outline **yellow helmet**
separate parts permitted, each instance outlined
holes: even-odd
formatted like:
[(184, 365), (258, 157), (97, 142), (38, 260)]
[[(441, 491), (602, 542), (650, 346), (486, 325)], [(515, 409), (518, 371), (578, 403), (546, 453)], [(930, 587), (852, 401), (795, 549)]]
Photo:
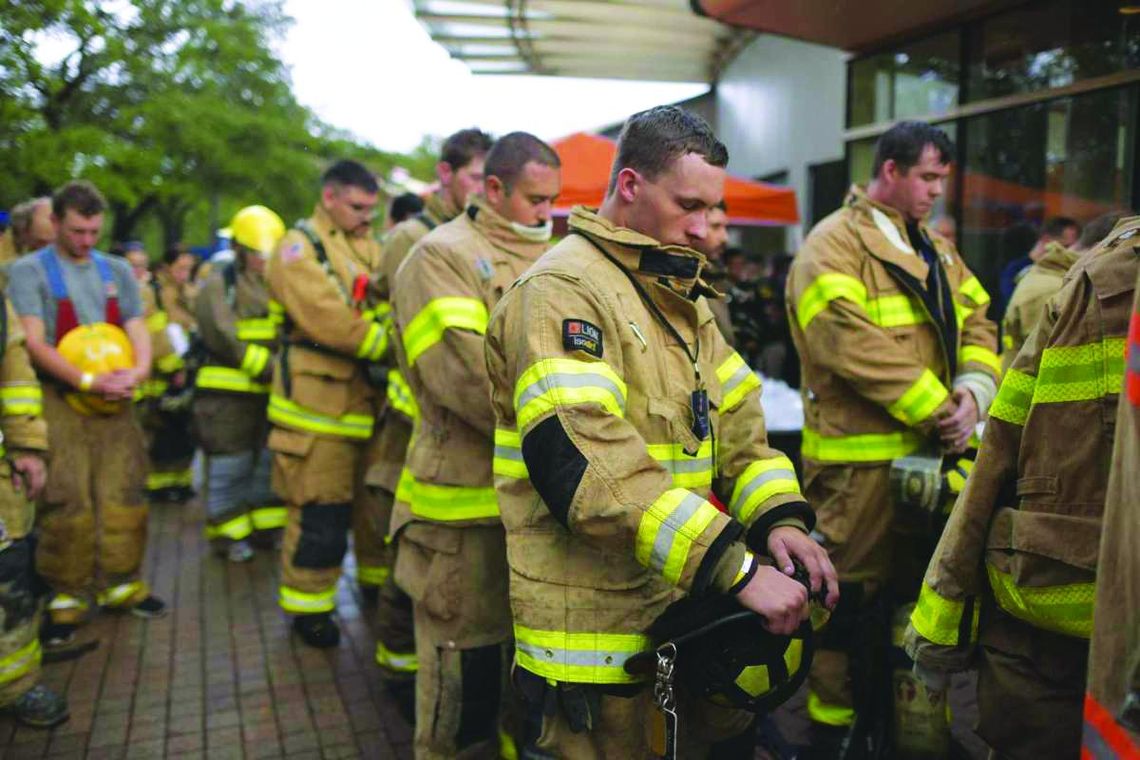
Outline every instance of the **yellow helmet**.
[(242, 208), (234, 216), (229, 227), (233, 241), (256, 252), (267, 255), (271, 253), (286, 230), (285, 224), (277, 214), (265, 206), (254, 205)]
[[(62, 357), (82, 372), (96, 374), (134, 368), (133, 348), (127, 335), (120, 327), (101, 322), (77, 327), (71, 330), (60, 340), (57, 349)], [(120, 410), (122, 405), (121, 401), (109, 401), (96, 394), (84, 392), (69, 392), (66, 396), (67, 402), (77, 411), (85, 415), (112, 414)]]

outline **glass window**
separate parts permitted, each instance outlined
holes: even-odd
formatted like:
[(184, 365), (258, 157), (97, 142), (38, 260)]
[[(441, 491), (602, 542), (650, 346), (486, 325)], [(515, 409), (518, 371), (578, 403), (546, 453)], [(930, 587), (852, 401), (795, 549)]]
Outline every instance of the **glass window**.
[(873, 56), (853, 62), (850, 67), (851, 87), (851, 127), (909, 117), (943, 114), (958, 104), (958, 97), (960, 32), (955, 31), (925, 39), (902, 47), (892, 52)]
[(972, 101), (1069, 85), (1078, 81), (1140, 66), (1140, 15), (1120, 12), (1121, 4), (1116, 2), (1080, 2), (1076, 0), (1055, 0), (1045, 3), (1035, 3), (988, 19), (971, 28), (968, 98)]
[(1139, 87), (1131, 86), (1055, 100), (972, 118), (965, 122), (967, 159), (963, 174), (961, 238), (963, 255), (992, 295), (999, 295), (998, 283), (1001, 270), (1008, 263), (1027, 254), (1036, 235), (1032, 233), (1046, 219), (1056, 216), (1069, 216), (1084, 224), (1100, 214), (1130, 205), (1133, 183)]

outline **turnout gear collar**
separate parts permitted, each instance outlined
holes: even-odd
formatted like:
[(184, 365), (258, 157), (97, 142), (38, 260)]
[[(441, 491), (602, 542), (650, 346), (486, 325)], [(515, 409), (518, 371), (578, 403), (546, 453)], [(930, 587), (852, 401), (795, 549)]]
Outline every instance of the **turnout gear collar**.
[(699, 277), (707, 262), (705, 256), (696, 250), (684, 246), (664, 245), (651, 237), (630, 229), (617, 226), (591, 209), (580, 206), (573, 209), (569, 221), (570, 230), (587, 237), (620, 263), (624, 267), (646, 281), (661, 283), (692, 301), (702, 294), (714, 298), (718, 292)]
[(424, 208), (422, 214), (431, 219), (437, 226), (452, 220), (460, 214), (462, 209), (454, 205), (451, 200), (443, 197), (441, 193), (434, 193), (426, 199)]
[[(923, 258), (909, 242), (906, 220), (897, 209), (870, 199), (864, 187), (852, 185), (844, 204), (855, 212), (854, 223), (859, 238), (870, 254), (881, 260), (898, 266), (924, 284), (929, 277), (929, 267)], [(948, 254), (923, 221), (917, 224), (920, 234), (927, 238), (938, 253), (944, 267), (950, 262)]]
[(318, 202), (314, 208), (314, 212), (308, 223), (322, 240), (329, 240), (342, 239), (351, 251), (355, 264), (361, 267), (367, 272), (373, 264), (358, 249), (358, 245), (363, 240), (352, 238), (339, 228), (322, 205)]
[(535, 260), (550, 247), (548, 241), (530, 240), (519, 234), (512, 223), (494, 210), (482, 195), (475, 195), (468, 206), (467, 215), (476, 229), (490, 242), (496, 247), (513, 256), (520, 256), (531, 261)]
[(1065, 274), (1080, 257), (1081, 253), (1068, 248), (1055, 241), (1047, 244), (1042, 258), (1035, 265), (1043, 270)]

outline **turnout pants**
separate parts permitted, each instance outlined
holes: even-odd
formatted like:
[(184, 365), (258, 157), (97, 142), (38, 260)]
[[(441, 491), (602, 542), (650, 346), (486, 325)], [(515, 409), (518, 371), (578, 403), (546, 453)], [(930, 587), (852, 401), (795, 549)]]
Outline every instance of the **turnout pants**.
[(511, 618), (508, 593), (505, 533), (501, 526), (456, 527), (416, 521), (400, 531), (395, 580), (413, 599), (416, 654), (419, 664), (416, 682), (416, 720), (414, 744), (416, 758), (499, 758), (501, 735), (510, 736), (515, 710), (506, 709), (509, 668), (513, 654)]
[(235, 541), (244, 540), (256, 532), (262, 532), (285, 527), (287, 510), (281, 499), (275, 495), (271, 486), (272, 454), (267, 449), (229, 454), (206, 454), (205, 459), (205, 502), (207, 514), (206, 537), (215, 545), (222, 548)]
[(37, 683), (40, 671), (41, 651), (37, 633), (39, 626), (39, 606), (33, 581), (34, 571), (33, 543), (28, 537), (34, 513), (34, 506), (12, 486), (12, 468), (7, 460), (0, 460), (0, 523), (3, 527), (3, 534), (0, 538), (0, 707), (12, 703)]
[(55, 593), (48, 606), (49, 617), (56, 623), (80, 623), (86, 618), (91, 600), (108, 607), (130, 607), (146, 598), (150, 591), (140, 577), (140, 568), (145, 551), (148, 511), (145, 495), (146, 457), (142, 432), (129, 406), (112, 415), (83, 416), (69, 406), (59, 389), (47, 384), (44, 388), (44, 415), (48, 425), (51, 459), (43, 502), (38, 516), (39, 542), (36, 552), (36, 569)]

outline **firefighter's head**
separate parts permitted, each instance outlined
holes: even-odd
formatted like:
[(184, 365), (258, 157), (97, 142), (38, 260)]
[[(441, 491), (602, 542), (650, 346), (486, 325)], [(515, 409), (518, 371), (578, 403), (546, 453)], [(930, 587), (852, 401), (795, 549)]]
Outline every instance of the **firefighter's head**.
[(257, 272), (264, 271), (265, 262), (270, 256), (286, 230), (284, 223), (278, 215), (269, 208), (258, 204), (241, 208), (232, 219), (230, 226), (234, 250), (245, 266)]
[(500, 215), (512, 223), (519, 232), (529, 237), (550, 239), (553, 205), (561, 190), (561, 162), (556, 152), (547, 144), (535, 136), (525, 132), (512, 132), (496, 141), (487, 155), (484, 167), (483, 191), (489, 205)]
[(17, 205), (12, 211), (11, 224), (15, 244), (18, 252), (23, 253), (37, 250), (51, 243), (55, 238), (55, 232), (52, 223), (52, 199), (48, 197), (38, 197)]
[(360, 238), (369, 236), (379, 198), (379, 185), (374, 175), (364, 165), (352, 160), (340, 160), (328, 168), (322, 177), (321, 205), (335, 224), (346, 236)]
[(663, 244), (693, 247), (702, 246), (708, 235), (709, 214), (723, 199), (728, 152), (703, 119), (676, 106), (660, 106), (634, 115), (626, 122), (619, 137), (616, 156), (602, 213), (617, 224), (649, 236)]
[(953, 143), (943, 130), (923, 122), (905, 121), (894, 126), (881, 136), (877, 143), (868, 195), (873, 200), (896, 209), (909, 222), (921, 221), (929, 215), (938, 199), (944, 192), (954, 151)]
[(82, 259), (88, 257), (98, 241), (101, 231), (106, 203), (100, 192), (89, 182), (79, 180), (69, 182), (56, 191), (52, 198), (52, 221), (55, 231), (55, 246), (69, 256)]
[(444, 199), (457, 209), (465, 208), (468, 197), (483, 190), (485, 158), (492, 146), (492, 137), (478, 128), (467, 128), (448, 136), (441, 148), (440, 160), (436, 167), (436, 171), (440, 184), (440, 193)]

